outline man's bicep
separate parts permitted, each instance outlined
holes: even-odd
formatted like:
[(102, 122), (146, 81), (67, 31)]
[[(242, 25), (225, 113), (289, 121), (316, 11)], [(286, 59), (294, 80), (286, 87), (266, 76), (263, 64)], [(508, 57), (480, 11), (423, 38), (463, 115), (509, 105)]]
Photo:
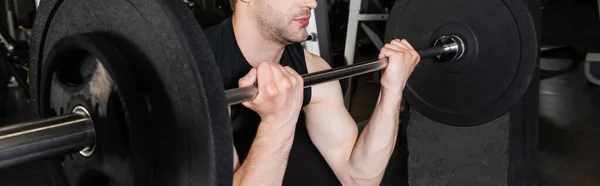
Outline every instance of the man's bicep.
[(339, 87), (339, 81), (314, 86), (312, 89), (313, 102), (304, 108), (306, 116), (306, 126), (311, 140), (334, 171), (336, 175), (342, 179), (347, 175), (348, 163), (350, 156), (358, 135), (358, 129), (356, 124), (344, 105), (341, 91)]
[[(304, 108), (306, 125), (311, 140), (331, 167), (338, 178), (343, 182), (348, 180), (348, 162), (358, 136), (358, 128), (356, 123), (346, 109), (344, 102), (342, 90), (339, 81), (332, 81), (311, 87), (311, 102)], [(324, 70), (331, 69), (330, 65), (320, 57), (311, 54), (305, 50), (305, 55), (307, 55), (307, 66), (309, 73)]]

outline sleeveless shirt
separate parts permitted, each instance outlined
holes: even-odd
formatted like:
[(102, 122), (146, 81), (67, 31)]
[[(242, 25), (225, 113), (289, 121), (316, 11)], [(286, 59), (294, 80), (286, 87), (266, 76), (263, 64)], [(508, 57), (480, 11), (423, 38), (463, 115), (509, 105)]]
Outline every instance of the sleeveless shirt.
[[(293, 144), (290, 153), (286, 170), (283, 181), (284, 186), (300, 185), (323, 186), (341, 185), (337, 178), (309, 137), (305, 124), (304, 113), (301, 111), (296, 128)], [(225, 89), (238, 88), (238, 80), (247, 74), (252, 67), (245, 58), (237, 43), (233, 29), (231, 16), (221, 23), (206, 29), (204, 32), (210, 45), (220, 71)], [(234, 143), (241, 163), (243, 163), (249, 151), (257, 131), (260, 120), (258, 114), (240, 104), (231, 107), (231, 123), (234, 129)], [(299, 43), (286, 46), (280, 61), (281, 66), (288, 66), (295, 70), (300, 74), (307, 74), (306, 60), (303, 46)], [(309, 103), (311, 98), (311, 87), (304, 89), (303, 107)]]

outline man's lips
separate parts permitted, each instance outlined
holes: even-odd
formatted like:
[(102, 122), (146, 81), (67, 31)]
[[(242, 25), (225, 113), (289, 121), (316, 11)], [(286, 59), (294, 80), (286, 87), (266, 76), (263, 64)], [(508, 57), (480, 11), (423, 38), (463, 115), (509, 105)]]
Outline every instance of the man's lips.
[(299, 22), (297, 23), (299, 23), (304, 26), (308, 25), (310, 23), (309, 18), (310, 17), (302, 17), (295, 20)]

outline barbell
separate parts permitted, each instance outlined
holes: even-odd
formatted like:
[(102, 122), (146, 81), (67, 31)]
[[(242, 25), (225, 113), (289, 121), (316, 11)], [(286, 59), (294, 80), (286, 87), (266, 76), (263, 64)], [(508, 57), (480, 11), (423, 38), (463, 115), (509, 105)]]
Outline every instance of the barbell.
[[(75, 149), (82, 149), (78, 152), (83, 156), (91, 156), (94, 151), (95, 133), (93, 120), (85, 107), (77, 106), (70, 114), (53, 117), (40, 120), (27, 122), (6, 126), (0, 128), (0, 168), (29, 161), (46, 158), (71, 152)], [(387, 58), (375, 61), (359, 63), (322, 71), (315, 72), (302, 75), (306, 87), (310, 87), (322, 83), (354, 76), (384, 69), (388, 63)], [(451, 56), (450, 61), (460, 58), (461, 54), (465, 47), (458, 36), (445, 36), (440, 38), (440, 42), (436, 42), (436, 46), (417, 51), (422, 58), (433, 57), (443, 58), (443, 56)], [(225, 93), (229, 105), (237, 104), (254, 99), (258, 93), (257, 86), (244, 87), (226, 90)], [(98, 39), (88, 38), (93, 36), (84, 35), (77, 35), (78, 42), (99, 42)], [(442, 43), (442, 40), (446, 40), (450, 38), (448, 42)], [(69, 39), (62, 42), (74, 42)], [(91, 43), (84, 43), (87, 45), (94, 45)], [(63, 43), (58, 46), (64, 46)]]
[[(228, 120), (228, 106), (253, 99), (258, 93), (255, 86), (225, 90), (209, 44), (194, 17), (183, 2), (163, 0), (45, 0), (40, 5), (33, 30), (30, 59), (30, 81), (33, 111), (40, 120), (0, 127), (0, 168), (38, 159), (51, 159), (55, 164), (57, 180), (66, 185), (84, 185), (96, 182), (109, 182), (118, 185), (232, 185), (232, 128)], [(537, 33), (526, 6), (518, 0), (444, 1), (444, 6), (434, 6), (420, 1), (398, 0), (391, 12), (386, 31), (386, 40), (405, 38), (417, 49), (422, 59), (409, 80), (404, 96), (412, 107), (426, 116), (441, 123), (457, 126), (475, 126), (489, 121), (507, 112), (523, 95), (531, 79), (537, 59)], [(307, 87), (321, 83), (381, 70), (387, 66), (387, 60), (381, 59), (302, 75)]]
[[(311, 87), (315, 85), (323, 83), (360, 75), (381, 70), (386, 68), (388, 63), (388, 59), (383, 59), (375, 61), (358, 63), (321, 71), (301, 75), (304, 82), (304, 87)], [(433, 47), (419, 50), (417, 52), (421, 58), (435, 57), (439, 59), (438, 62), (448, 62), (462, 58), (465, 48), (465, 46), (460, 37), (453, 35), (448, 36), (443, 36), (437, 39)], [(225, 91), (228, 103), (230, 105), (238, 104), (244, 102), (253, 100), (258, 94), (258, 89), (257, 85), (231, 89)]]

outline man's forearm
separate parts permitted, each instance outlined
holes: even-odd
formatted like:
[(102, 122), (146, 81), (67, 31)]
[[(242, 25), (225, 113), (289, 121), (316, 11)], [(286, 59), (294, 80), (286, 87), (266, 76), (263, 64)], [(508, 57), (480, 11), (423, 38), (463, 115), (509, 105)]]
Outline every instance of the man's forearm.
[(281, 185), (286, 168), (290, 150), (293, 142), (294, 135), (295, 123), (293, 123), (277, 129), (265, 127), (268, 124), (261, 123), (257, 132), (255, 139), (249, 152), (244, 162), (234, 175), (234, 185)]
[(369, 183), (372, 182), (380, 182), (395, 145), (398, 131), (400, 107), (402, 98), (401, 92), (396, 93), (382, 92), (369, 122), (361, 134), (350, 157), (350, 176), (357, 182), (365, 185), (376, 184), (380, 183)]

